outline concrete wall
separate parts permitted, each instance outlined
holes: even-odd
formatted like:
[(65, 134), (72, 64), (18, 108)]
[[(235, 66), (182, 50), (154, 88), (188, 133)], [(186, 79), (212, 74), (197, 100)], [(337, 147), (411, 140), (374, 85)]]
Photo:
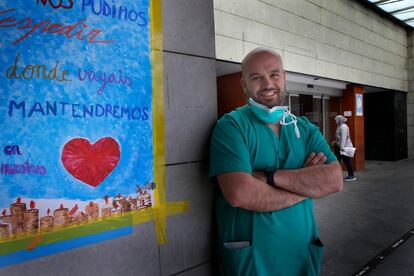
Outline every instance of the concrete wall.
[(190, 207), (188, 212), (180, 215), (169, 217), (167, 221), (167, 233), (168, 243), (160, 248), (160, 257), (161, 275), (212, 275), (213, 228), (212, 224), (213, 214), (213, 187), (207, 180), (207, 156), (210, 132), (217, 118), (216, 78), (215, 59), (213, 2), (204, 0), (163, 0), (164, 17), (163, 30), (164, 37), (165, 113), (166, 161), (167, 201), (190, 200)]
[(213, 1), (197, 0), (168, 0), (163, 2), (164, 63), (165, 89), (166, 183), (167, 201), (186, 200), (190, 202), (189, 210), (185, 213), (168, 217), (166, 233), (168, 241), (166, 245), (158, 246), (152, 222), (134, 226), (134, 233), (131, 235), (41, 258), (0, 269), (0, 275), (16, 276), (27, 275), (197, 275), (211, 275), (212, 241), (212, 210), (213, 190), (207, 179), (206, 153), (210, 130), (216, 119), (217, 111), (213, 11)]
[(409, 157), (414, 156), (414, 30), (408, 35), (408, 64), (407, 69), (408, 67), (408, 85), (407, 106), (407, 117), (408, 139), (408, 153)]
[(220, 0), (214, 0), (214, 8), (216, 39), (216, 53), (218, 59), (240, 62), (245, 54), (253, 48), (260, 46), (272, 47), (283, 56), (286, 69), (290, 71), (386, 88), (407, 91), (407, 34), (405, 30), (362, 6), (357, 1), (349, 0), (241, 0), (236, 1)]

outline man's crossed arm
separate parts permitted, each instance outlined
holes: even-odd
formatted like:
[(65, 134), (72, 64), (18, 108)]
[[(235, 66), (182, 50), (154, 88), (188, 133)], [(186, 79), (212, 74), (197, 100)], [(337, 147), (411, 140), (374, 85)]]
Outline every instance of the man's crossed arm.
[(306, 160), (303, 168), (291, 170), (278, 170), (273, 176), (277, 187), (272, 187), (266, 183), (266, 178), (263, 172), (254, 172), (253, 175), (243, 172), (238, 172), (224, 173), (217, 176), (218, 183), (223, 194), (226, 199), (232, 206), (260, 212), (279, 210), (293, 205), (307, 198), (320, 198), (332, 193), (341, 191), (343, 186), (342, 170), (338, 162), (334, 161), (329, 164), (324, 164), (326, 157), (321, 153), (316, 154), (312, 153)]

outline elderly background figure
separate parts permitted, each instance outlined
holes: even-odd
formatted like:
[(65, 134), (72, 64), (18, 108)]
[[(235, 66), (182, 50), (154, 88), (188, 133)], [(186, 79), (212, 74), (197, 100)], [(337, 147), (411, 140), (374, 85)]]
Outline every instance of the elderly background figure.
[(353, 157), (354, 150), (352, 150), (353, 146), (350, 138), (348, 126), (345, 124), (347, 120), (343, 115), (339, 115), (335, 117), (336, 124), (337, 122), (337, 127), (335, 135), (335, 140), (333, 143), (334, 148), (334, 152), (338, 160), (339, 161), (343, 161), (346, 167), (348, 172), (348, 176), (343, 179), (346, 181), (353, 181), (357, 179), (354, 175), (351, 158)]

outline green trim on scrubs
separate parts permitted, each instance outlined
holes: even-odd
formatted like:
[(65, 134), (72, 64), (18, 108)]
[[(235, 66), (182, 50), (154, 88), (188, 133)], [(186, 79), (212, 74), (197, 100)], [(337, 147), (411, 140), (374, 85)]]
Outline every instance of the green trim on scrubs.
[[(218, 230), (218, 248), (220, 264), (220, 271), (222, 275), (284, 275), (288, 276), (303, 275), (318, 275), (320, 267), (323, 246), (320, 242), (313, 211), (313, 204), (311, 199), (307, 199), (297, 204), (281, 210), (270, 212), (253, 212), (240, 208), (233, 208), (224, 198), (221, 191), (217, 188), (216, 201), (216, 215)], [(296, 137), (294, 124), (281, 127), (279, 139), (269, 127), (258, 119), (246, 105), (224, 116), (217, 123), (212, 136), (210, 152), (210, 167), (209, 176), (211, 180), (219, 174), (229, 172), (247, 172), (283, 169), (293, 169), (302, 168), (306, 157), (311, 153), (323, 152), (327, 158), (327, 163), (337, 160), (317, 127), (304, 118), (298, 118), (297, 124), (300, 132), (300, 138)], [(240, 248), (231, 248), (240, 244)], [(233, 242), (243, 242), (238, 244)]]

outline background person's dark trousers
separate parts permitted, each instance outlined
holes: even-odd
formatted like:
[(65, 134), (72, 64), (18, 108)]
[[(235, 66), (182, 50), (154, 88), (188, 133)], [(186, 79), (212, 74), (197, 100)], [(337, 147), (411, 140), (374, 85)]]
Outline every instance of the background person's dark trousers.
[(336, 156), (339, 162), (343, 161), (346, 167), (348, 172), (348, 176), (344, 179), (347, 181), (357, 180), (356, 179), (356, 177), (354, 175), (351, 158), (347, 156), (343, 155), (340, 154), (340, 150), (339, 147), (340, 146), (334, 145), (334, 153)]

